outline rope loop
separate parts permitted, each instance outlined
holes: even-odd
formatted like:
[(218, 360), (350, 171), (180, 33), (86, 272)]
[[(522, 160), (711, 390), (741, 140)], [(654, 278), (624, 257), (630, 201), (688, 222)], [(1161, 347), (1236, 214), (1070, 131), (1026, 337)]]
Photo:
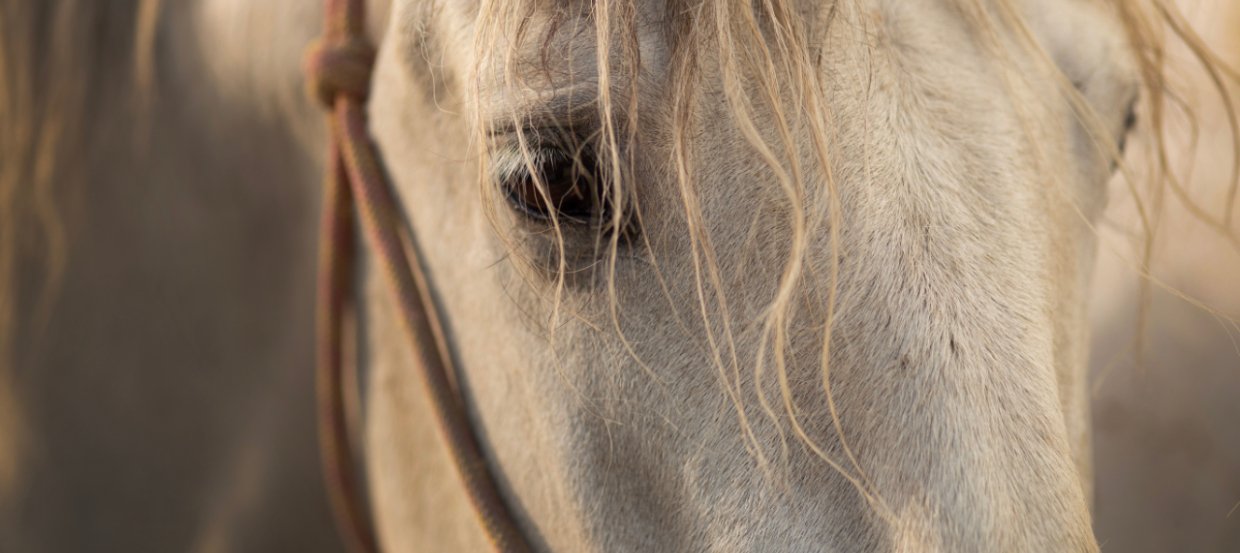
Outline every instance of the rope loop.
[(308, 47), (304, 62), (309, 93), (323, 105), (330, 109), (338, 95), (344, 95), (363, 103), (369, 96), (371, 79), (375, 57), (375, 48), (363, 37), (351, 36), (340, 40), (318, 39)]
[(468, 498), (493, 549), (501, 553), (526, 553), (531, 550), (491, 471), (461, 395), (453, 384), (456, 373), (451, 353), (411, 229), (401, 222), (400, 207), (366, 127), (366, 109), (376, 52), (365, 36), (364, 0), (325, 0), (325, 29), (323, 37), (308, 46), (304, 62), (308, 90), (330, 113), (329, 171), (325, 183), (320, 245), (318, 336), (318, 409), (325, 480), (341, 531), (354, 551), (361, 553), (379, 552), (373, 519), (358, 474), (345, 397), (345, 320), (354, 305), (351, 265), (355, 221), (363, 231), (364, 241), (385, 273), (401, 323), (413, 354), (413, 368), (426, 390), (444, 446), (453, 461)]

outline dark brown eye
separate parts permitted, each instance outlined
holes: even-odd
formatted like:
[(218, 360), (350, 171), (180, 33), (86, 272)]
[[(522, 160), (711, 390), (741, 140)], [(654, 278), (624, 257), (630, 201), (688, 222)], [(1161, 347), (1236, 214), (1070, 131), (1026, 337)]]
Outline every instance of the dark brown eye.
[(553, 219), (584, 224), (604, 221), (610, 217), (610, 204), (606, 189), (600, 176), (597, 160), (588, 147), (571, 151), (561, 148), (536, 148), (530, 154), (530, 158), (500, 177), (500, 185), (510, 205), (521, 214), (536, 220), (545, 221)]

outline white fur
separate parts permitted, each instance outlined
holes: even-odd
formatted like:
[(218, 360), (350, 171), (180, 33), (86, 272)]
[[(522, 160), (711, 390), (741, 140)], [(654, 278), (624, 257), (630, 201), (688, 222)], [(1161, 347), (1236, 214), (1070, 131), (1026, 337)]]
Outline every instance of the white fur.
[[(495, 226), (485, 218), (472, 157), (463, 153), (470, 133), (462, 91), (468, 85), (474, 15), (465, 3), (397, 1), (382, 54), (371, 108), (373, 129), (422, 247), (450, 329), (478, 427), (511, 502), (540, 546), (558, 551), (1096, 551), (1090, 528), (1084, 296), (1094, 246), (1082, 213), (1093, 218), (1101, 207), (1107, 164), (1092, 148), (1055, 85), (1045, 79), (1006, 80), (958, 12), (937, 0), (845, 2), (825, 41), (835, 149), (833, 155), (842, 206), (839, 297), (832, 357), (832, 381), (846, 437), (892, 518), (882, 519), (845, 479), (793, 439), (781, 451), (780, 425), (764, 417), (752, 396), (743, 398), (764, 450), (779, 460), (771, 471), (759, 470), (705, 348), (683, 218), (666, 167), (668, 119), (653, 109), (644, 113), (637, 185), (662, 286), (643, 256), (621, 257), (615, 275), (623, 343), (601, 286), (571, 282), (563, 291), (557, 318), (554, 278), (529, 278), (514, 265), (497, 233), (524, 236), (523, 224), (503, 210)], [(366, 271), (365, 362), (370, 373), (367, 448), (383, 542), (391, 549), (472, 550), (482, 546), (435, 436), (379, 274)], [(721, 113), (704, 116), (698, 144), (704, 162), (696, 189), (718, 253), (739, 358), (755, 358), (757, 316), (770, 298), (789, 228), (757, 182), (771, 178)], [(1030, 25), (1071, 78), (1086, 83), (1084, 92), (1109, 125), (1117, 128), (1133, 87), (1116, 22), (1086, 2), (1029, 3)], [(825, 323), (826, 271), (831, 253), (822, 231), (812, 238), (811, 282), (792, 322), (792, 386), (809, 433), (836, 458), (844, 458), (817, 385), (818, 332)], [(665, 37), (654, 31), (641, 38), (650, 83), (666, 82)], [(517, 255), (538, 256), (537, 236), (519, 242)], [(1014, 59), (1016, 74), (1038, 74), (1034, 59)], [(709, 91), (705, 110), (724, 109), (718, 91)], [(709, 325), (719, 328), (725, 314), (713, 308)], [(1063, 21), (1090, 32), (1062, 33)], [(593, 34), (577, 37), (588, 52)], [(483, 96), (505, 102), (502, 90)]]

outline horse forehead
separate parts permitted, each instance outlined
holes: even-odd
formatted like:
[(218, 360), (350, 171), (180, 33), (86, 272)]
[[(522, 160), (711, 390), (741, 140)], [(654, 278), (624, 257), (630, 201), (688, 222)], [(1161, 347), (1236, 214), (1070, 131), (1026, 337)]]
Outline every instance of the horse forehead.
[[(507, 7), (475, 0), (396, 0), (404, 16), (397, 26), (407, 34), (421, 35), (432, 28), (435, 40), (448, 50), (465, 49), (473, 43), (481, 21), (486, 21), (489, 14), (518, 14), (520, 22), (499, 22), (507, 33), (523, 37), (517, 49), (529, 55), (542, 55), (550, 51), (574, 56), (554, 58), (592, 72), (597, 70), (593, 56), (579, 55), (597, 51), (598, 0), (515, 0)], [(836, 44), (834, 48), (874, 48), (877, 31), (901, 37), (959, 33), (968, 17), (959, 0), (858, 0), (854, 2), (788, 0), (788, 9), (808, 22), (811, 32), (821, 32), (828, 28), (820, 22), (850, 20), (830, 27), (850, 36), (859, 31), (850, 41)], [(1053, 56), (1066, 59), (1085, 58), (1090, 65), (1104, 62), (1103, 57), (1114, 52), (1125, 37), (1120, 23), (1100, 2), (1065, 0), (1012, 0), (1002, 4), (1013, 10), (1045, 43)], [(643, 70), (659, 66), (676, 33), (672, 20), (693, 7), (687, 0), (630, 0), (637, 18), (635, 34), (641, 51)], [(556, 31), (549, 38), (538, 29)], [(1091, 47), (1105, 41), (1111, 48)], [(1001, 19), (993, 7), (991, 18)], [(225, 5), (231, 0), (214, 0)]]

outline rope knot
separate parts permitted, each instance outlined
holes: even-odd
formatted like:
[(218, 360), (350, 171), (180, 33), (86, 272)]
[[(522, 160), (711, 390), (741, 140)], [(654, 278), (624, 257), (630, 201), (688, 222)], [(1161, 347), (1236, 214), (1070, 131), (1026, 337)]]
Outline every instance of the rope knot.
[(344, 95), (363, 102), (368, 98), (375, 55), (375, 50), (364, 37), (350, 37), (342, 40), (330, 41), (320, 39), (311, 44), (305, 56), (305, 70), (310, 94), (326, 107), (331, 108), (339, 95)]

